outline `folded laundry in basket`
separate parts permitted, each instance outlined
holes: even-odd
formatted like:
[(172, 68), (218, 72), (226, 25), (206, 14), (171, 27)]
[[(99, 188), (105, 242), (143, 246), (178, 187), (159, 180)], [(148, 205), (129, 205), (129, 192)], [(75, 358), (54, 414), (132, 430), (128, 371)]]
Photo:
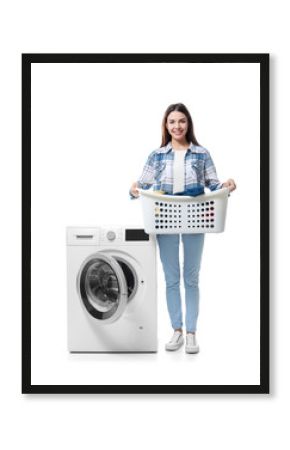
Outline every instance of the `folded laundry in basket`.
[(184, 190), (183, 192), (171, 194), (167, 194), (167, 195), (184, 196), (190, 196), (194, 197), (196, 196), (203, 195), (204, 193), (204, 188), (202, 187), (195, 187), (193, 188)]
[(191, 196), (193, 197), (204, 194), (204, 190), (203, 187), (194, 187), (196, 188), (188, 189), (187, 189), (182, 192), (174, 193), (174, 194), (166, 192), (166, 191), (158, 190), (150, 191), (154, 194), (159, 195), (168, 195), (173, 196), (171, 195), (178, 196)]

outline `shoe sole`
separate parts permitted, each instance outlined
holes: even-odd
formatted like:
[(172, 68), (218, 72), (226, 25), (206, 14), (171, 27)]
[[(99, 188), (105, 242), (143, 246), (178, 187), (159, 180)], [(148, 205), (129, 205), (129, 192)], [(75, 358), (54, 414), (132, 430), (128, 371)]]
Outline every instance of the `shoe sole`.
[(169, 346), (168, 344), (165, 345), (165, 349), (168, 351), (175, 351), (179, 349), (184, 345), (184, 341), (180, 343), (175, 345), (173, 348), (173, 346)]
[(186, 353), (193, 354), (195, 354), (199, 352), (199, 348), (198, 346), (194, 348), (190, 348), (186, 347), (185, 349)]

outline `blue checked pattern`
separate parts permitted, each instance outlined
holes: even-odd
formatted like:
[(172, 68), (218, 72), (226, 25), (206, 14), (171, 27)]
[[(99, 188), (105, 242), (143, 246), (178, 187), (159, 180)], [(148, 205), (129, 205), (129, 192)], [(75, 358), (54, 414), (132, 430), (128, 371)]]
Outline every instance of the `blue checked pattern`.
[[(207, 149), (203, 147), (195, 145), (191, 143), (185, 155), (185, 191), (177, 194), (184, 195), (199, 195), (204, 193), (204, 188), (206, 187), (213, 191), (222, 187), (222, 183), (219, 181), (213, 161)], [(154, 190), (163, 191), (167, 194), (173, 194), (173, 163), (174, 155), (171, 142), (165, 146), (153, 151), (149, 156), (142, 173), (137, 182), (138, 188), (145, 189), (149, 189), (152, 185)]]

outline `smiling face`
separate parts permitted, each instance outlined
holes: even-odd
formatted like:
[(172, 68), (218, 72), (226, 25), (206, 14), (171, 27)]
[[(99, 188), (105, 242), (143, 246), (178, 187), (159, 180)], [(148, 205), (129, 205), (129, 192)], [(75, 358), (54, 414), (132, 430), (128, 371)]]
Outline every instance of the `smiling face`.
[(166, 125), (168, 132), (174, 140), (181, 143), (186, 141), (186, 134), (188, 130), (188, 120), (186, 116), (186, 115), (181, 112), (177, 111), (172, 111), (168, 116), (167, 118)]

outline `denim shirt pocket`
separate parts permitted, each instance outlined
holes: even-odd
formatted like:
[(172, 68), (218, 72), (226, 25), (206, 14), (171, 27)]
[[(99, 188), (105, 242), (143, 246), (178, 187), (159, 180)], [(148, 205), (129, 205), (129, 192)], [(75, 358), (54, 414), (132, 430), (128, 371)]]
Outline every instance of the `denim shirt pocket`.
[(198, 159), (193, 161), (192, 160), (191, 166), (193, 178), (196, 179), (197, 183), (201, 183), (201, 185), (204, 181), (204, 162), (202, 159)]

